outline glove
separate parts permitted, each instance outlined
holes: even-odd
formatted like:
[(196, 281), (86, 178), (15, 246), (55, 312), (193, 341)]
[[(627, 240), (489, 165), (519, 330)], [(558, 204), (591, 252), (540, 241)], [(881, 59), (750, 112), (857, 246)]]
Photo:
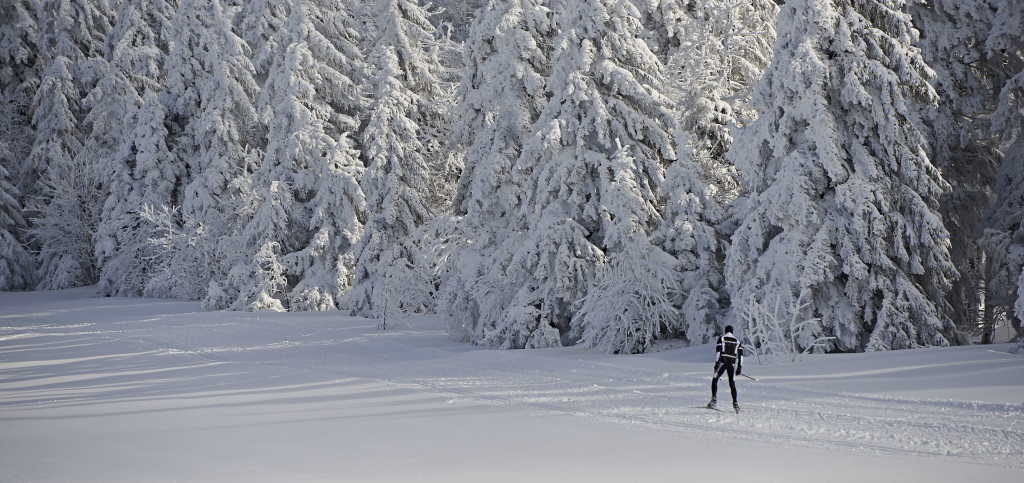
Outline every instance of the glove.
[(736, 374), (737, 376), (741, 375), (742, 371), (742, 367), (740, 364), (737, 368)]
[(713, 376), (716, 377), (718, 375), (720, 367), (720, 362), (716, 362), (714, 366), (713, 372)]

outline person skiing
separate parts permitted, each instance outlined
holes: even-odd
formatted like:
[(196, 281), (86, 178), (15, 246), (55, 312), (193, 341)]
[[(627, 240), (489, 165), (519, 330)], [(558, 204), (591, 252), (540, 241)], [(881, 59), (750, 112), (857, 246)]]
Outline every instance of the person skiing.
[(738, 414), (739, 410), (737, 398), (737, 392), (734, 377), (740, 375), (742, 371), (743, 348), (741, 342), (732, 334), (734, 328), (730, 325), (726, 325), (724, 334), (718, 338), (716, 345), (716, 357), (711, 388), (713, 397), (706, 407), (717, 410), (717, 389), (718, 381), (723, 373), (727, 373), (729, 382), (734, 409)]

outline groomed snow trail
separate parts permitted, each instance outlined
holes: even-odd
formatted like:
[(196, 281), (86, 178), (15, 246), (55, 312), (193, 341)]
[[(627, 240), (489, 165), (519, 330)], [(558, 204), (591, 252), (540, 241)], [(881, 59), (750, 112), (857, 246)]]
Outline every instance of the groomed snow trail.
[[(637, 356), (612, 356), (570, 348), (528, 351), (493, 351), (449, 341), (437, 320), (424, 318), (390, 331), (379, 331), (373, 321), (330, 314), (290, 314), (199, 312), (196, 304), (146, 300), (76, 299), (58, 303), (10, 302), (12, 294), (3, 294), (8, 305), (0, 304), (0, 423), (26, 409), (91, 407), (106, 402), (145, 403), (160, 398), (199, 398), (244, 393), (244, 388), (300, 396), (330, 385), (363, 385), (394, 388), (396, 394), (418, 394), (422, 400), (438, 400), (450, 407), (505, 406), (539, 416), (558, 415), (713, 440), (742, 440), (773, 446), (956, 461), (1014, 469), (1024, 468), (1024, 403), (1014, 401), (1024, 384), (1024, 356), (973, 347), (871, 355), (855, 354), (773, 366), (758, 366), (750, 357), (743, 368), (759, 377), (759, 382), (738, 378), (742, 414), (700, 410), (710, 397), (710, 348), (685, 348)], [(902, 396), (901, 387), (924, 393), (944, 377), (974, 381), (972, 374), (987, 375), (1013, 391), (1008, 401), (960, 398), (963, 393), (984, 395), (987, 386), (936, 389), (944, 398)], [(721, 381), (718, 398), (724, 408), (729, 402), (728, 383)], [(269, 373), (294, 382), (267, 380)]]

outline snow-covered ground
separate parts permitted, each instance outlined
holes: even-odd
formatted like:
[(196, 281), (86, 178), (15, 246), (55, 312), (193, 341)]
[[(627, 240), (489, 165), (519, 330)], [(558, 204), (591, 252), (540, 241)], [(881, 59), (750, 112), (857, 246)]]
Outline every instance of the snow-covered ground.
[[(1011, 344), (809, 357), (795, 363), (761, 367), (750, 357), (744, 369), (761, 381), (738, 380), (743, 414), (699, 409), (708, 400), (712, 353), (710, 346), (666, 350), (641, 356), (611, 356), (574, 348), (498, 352), (449, 341), (436, 318), (419, 318), (396, 330), (380, 331), (374, 321), (323, 313), (263, 313), (203, 312), (197, 303), (160, 300), (93, 298), (89, 288), (56, 292), (0, 293), (0, 482), (281, 481), (558, 481), (750, 481), (763, 482), (842, 481), (1024, 481), (1024, 355), (1011, 354)], [(719, 400), (728, 400), (728, 384), (721, 385)]]

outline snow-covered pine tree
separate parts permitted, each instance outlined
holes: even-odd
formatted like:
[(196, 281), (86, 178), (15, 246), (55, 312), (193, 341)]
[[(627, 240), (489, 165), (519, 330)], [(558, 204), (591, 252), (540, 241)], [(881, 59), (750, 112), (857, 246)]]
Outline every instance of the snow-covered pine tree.
[(375, 54), (380, 71), (370, 111), (369, 121), (364, 133), (364, 154), (369, 162), (360, 183), (366, 197), (369, 214), (364, 234), (356, 246), (356, 267), (353, 287), (347, 303), (354, 313), (369, 316), (377, 314), (386, 306), (384, 276), (391, 264), (400, 263), (397, 257), (408, 256), (408, 251), (402, 248), (408, 237), (420, 226), (433, 217), (425, 190), (430, 171), (423, 153), (425, 149), (418, 138), (418, 128), (414, 120), (417, 96), (403, 84), (398, 58), (393, 48), (385, 47)]
[(881, 350), (956, 343), (964, 341), (938, 304), (957, 273), (950, 259), (948, 234), (936, 212), (939, 199), (949, 187), (927, 157), (911, 104), (934, 102), (935, 92), (926, 82), (931, 72), (912, 43), (917, 38), (901, 1), (796, 0), (787, 2), (780, 13), (774, 59), (755, 91), (754, 107), (761, 109), (761, 117), (738, 135), (729, 157), (735, 161), (751, 197), (726, 259), (726, 278), (733, 302), (731, 315), (735, 321), (749, 299), (761, 304), (779, 297), (791, 306), (804, 288), (813, 292), (807, 318), (818, 317), (822, 323), (805, 326), (795, 338), (800, 351), (822, 336), (833, 336), (831, 347), (843, 350)]
[(332, 148), (326, 157), (313, 165), (317, 180), (314, 197), (307, 205), (310, 211), (308, 226), (311, 237), (303, 249), (293, 254), (290, 263), (299, 280), (289, 295), (290, 306), (298, 310), (325, 310), (338, 308), (343, 296), (352, 285), (355, 261), (354, 247), (362, 235), (367, 216), (365, 197), (359, 184), (364, 168), (354, 141), (358, 133), (359, 118), (364, 115), (369, 102), (363, 89), (368, 69), (360, 49), (353, 3), (345, 1), (321, 2), (315, 24), (330, 43), (322, 47), (328, 54), (334, 48), (337, 55), (327, 55), (326, 64), (342, 75), (333, 83), (325, 83), (325, 97), (333, 112), (326, 132), (333, 140)]
[[(33, 125), (41, 125), (43, 131), (37, 132), (30, 156), (22, 167), (21, 179), (17, 187), (25, 198), (33, 199), (38, 196), (40, 178), (46, 171), (50, 157), (74, 158), (83, 143), (79, 125), (82, 115), (80, 103), (83, 96), (81, 67), (85, 60), (99, 53), (100, 41), (95, 38), (91, 28), (97, 21), (89, 15), (95, 13), (90, 7), (91, 1), (74, 2), (66, 0), (48, 0), (39, 4), (39, 33), (36, 43), (40, 77), (38, 87), (33, 93), (33, 103), (30, 110), (33, 114)], [(36, 114), (37, 109), (43, 109), (42, 113)], [(64, 133), (74, 133), (70, 138)]]
[[(38, 278), (41, 289), (60, 289), (92, 283), (94, 271), (91, 240), (84, 240), (79, 223), (89, 223), (85, 218), (66, 218), (63, 210), (76, 205), (83, 193), (68, 190), (82, 188), (76, 180), (91, 188), (91, 184), (83, 179), (91, 174), (74, 163), (82, 145), (82, 136), (79, 126), (81, 92), (72, 72), (76, 67), (68, 57), (58, 56), (47, 66), (33, 104), (33, 124), (36, 128), (36, 138), (21, 177), (21, 184), (15, 188), (27, 199), (26, 208), (31, 214), (31, 239), (39, 252), (40, 268)], [(70, 222), (68, 233), (62, 233), (63, 222)], [(77, 244), (84, 241), (88, 246)], [(71, 179), (79, 175), (79, 180)]]
[(23, 214), (22, 198), (16, 186), (15, 175), (19, 172), (21, 164), (31, 151), (32, 133), (28, 116), (28, 99), (11, 88), (9, 92), (0, 90), (0, 291), (19, 290), (29, 289), (34, 286), (37, 266), (34, 258), (26, 246), (25, 232), (28, 222)]
[(531, 135), (531, 130), (548, 100), (545, 83), (550, 71), (549, 56), (555, 35), (553, 17), (546, 0), (492, 0), (479, 14), (471, 27), (465, 50), (465, 70), (456, 95), (458, 100), (456, 141), (465, 151), (465, 163), (453, 203), (457, 231), (473, 242), (449, 245), (456, 253), (449, 258), (460, 262), (446, 265), (438, 295), (438, 308), (449, 322), (450, 330), (461, 338), (472, 339), (480, 321), (497, 319), (511, 295), (519, 288), (506, 283), (502, 274), (518, 244), (520, 228), (512, 224), (520, 200), (521, 188), (511, 169), (521, 153), (521, 147)]
[[(115, 25), (105, 43), (106, 72), (86, 100), (95, 104), (87, 120), (92, 120), (91, 140), (101, 171), (106, 174), (102, 180), (106, 197), (96, 239), (96, 257), (100, 272), (99, 292), (108, 295), (142, 295), (151, 274), (152, 248), (149, 242), (150, 230), (138, 215), (144, 203), (167, 205), (171, 203), (170, 192), (161, 188), (148, 197), (149, 179), (163, 177), (166, 173), (176, 171), (176, 160), (166, 152), (163, 108), (156, 101), (156, 95), (162, 88), (162, 66), (165, 54), (160, 33), (167, 24), (173, 12), (171, 5), (162, 0), (126, 0), (118, 8)], [(169, 182), (173, 184), (181, 175), (175, 173)], [(155, 134), (161, 139), (146, 140)]]
[(0, 6), (0, 94), (18, 97), (30, 98), (38, 83), (37, 59), (38, 53), (36, 46), (39, 35), (39, 28), (37, 14), (40, 7), (38, 0), (6, 0)]
[(312, 235), (305, 247), (291, 255), (289, 265), (298, 276), (299, 280), (289, 295), (289, 306), (294, 310), (334, 310), (344, 299), (344, 295), (353, 284), (355, 260), (354, 249), (363, 234), (363, 227), (367, 219), (367, 208), (364, 196), (359, 184), (364, 168), (359, 159), (359, 154), (346, 135), (336, 141), (326, 157), (315, 165), (317, 177), (316, 194), (310, 202), (311, 216), (308, 227)]
[(85, 119), (84, 128), (89, 132), (77, 162), (85, 166), (90, 166), (98, 172), (96, 178), (101, 186), (99, 195), (101, 207), (94, 252), (100, 277), (99, 292), (105, 295), (133, 295), (141, 293), (141, 280), (133, 280), (132, 287), (123, 286), (112, 279), (128, 274), (123, 270), (112, 269), (108, 266), (118, 254), (118, 236), (125, 236), (133, 223), (129, 214), (132, 209), (137, 209), (136, 197), (139, 190), (136, 184), (131, 160), (118, 156), (127, 126), (123, 123), (135, 111), (141, 107), (142, 99), (119, 67), (102, 59), (93, 59), (89, 61), (103, 72), (99, 81), (86, 97), (84, 103), (89, 112)]
[(687, 34), (688, 25), (687, 18), (693, 10), (690, 6), (690, 0), (632, 0), (641, 15), (641, 21), (644, 26), (644, 31), (642, 35), (651, 50), (663, 64), (668, 65), (671, 58), (679, 52), (682, 37)]
[(998, 58), (1009, 77), (1000, 90), (999, 103), (992, 115), (992, 129), (1000, 138), (1001, 146), (1005, 156), (997, 178), (995, 202), (986, 214), (983, 224), (985, 231), (979, 242), (986, 250), (988, 257), (986, 271), (986, 287), (989, 297), (986, 301), (986, 310), (990, 305), (1007, 316), (1019, 339), (1024, 339), (1024, 326), (1021, 315), (1024, 311), (1024, 278), (1021, 274), (1021, 268), (1024, 264), (1024, 4), (1012, 1), (1001, 1), (996, 4), (997, 8), (987, 43), (989, 55)]
[(251, 125), (256, 117), (252, 99), (257, 89), (253, 75), (254, 71), (246, 45), (232, 30), (220, 1), (183, 0), (175, 14), (167, 33), (171, 48), (165, 63), (167, 78), (164, 96), (169, 106), (169, 116), (174, 128), (171, 133), (173, 151), (185, 161), (187, 177), (182, 197), (182, 218), (202, 226), (185, 227), (187, 231), (208, 238), (196, 249), (213, 250), (213, 253), (186, 257), (197, 260), (209, 257), (214, 263), (184, 277), (171, 279), (193, 286), (223, 281), (240, 252), (240, 233), (245, 221), (251, 218), (256, 208), (248, 184), (255, 165)]
[(34, 258), (26, 246), (27, 221), (24, 211), (25, 200), (21, 191), (23, 184), (19, 179), (35, 138), (31, 123), (31, 100), (39, 82), (37, 42), (39, 38), (37, 15), (40, 6), (37, 0), (11, 0), (0, 3), (0, 290), (21, 290), (31, 288), (35, 283), (37, 266)]
[(534, 347), (561, 344), (573, 324), (587, 324), (586, 318), (574, 318), (579, 303), (593, 286), (596, 267), (605, 262), (609, 226), (604, 223), (608, 194), (601, 190), (601, 168), (618, 148), (617, 142), (628, 148), (623, 154), (634, 160), (634, 168), (630, 173), (640, 198), (655, 205), (665, 165), (675, 159), (682, 140), (667, 99), (660, 94), (663, 66), (641, 38), (643, 29), (637, 10), (630, 1), (574, 0), (567, 2), (557, 22), (561, 33), (554, 42), (551, 73), (546, 88), (552, 94), (514, 168), (524, 188), (520, 209), (515, 213), (514, 224), (525, 228), (525, 235), (510, 260), (505, 275), (517, 290), (499, 318), (483, 322), (481, 342), (497, 347)]
[(0, 90), (0, 291), (21, 290), (31, 288), (34, 284), (36, 267), (35, 260), (26, 247), (24, 237), (27, 223), (22, 213), (22, 206), (19, 192), (15, 186), (13, 174), (17, 172), (14, 167), (27, 156), (30, 148), (28, 121), (25, 114), (27, 103), (19, 101), (23, 98), (13, 94), (6, 94)]
[(669, 93), (683, 118), (683, 126), (691, 135), (692, 152), (691, 159), (703, 168), (705, 181), (713, 187), (713, 193), (720, 204), (726, 205), (738, 196), (739, 188), (734, 165), (724, 157), (733, 142), (729, 126), (749, 124), (757, 115), (748, 105), (754, 87), (771, 60), (771, 50), (775, 40), (775, 25), (778, 8), (771, 0), (693, 0), (685, 4), (685, 13), (673, 15), (671, 19), (676, 22), (678, 48), (669, 54), (667, 68), (670, 85)]
[(363, 315), (380, 314), (386, 304), (385, 275), (393, 264), (412, 262), (408, 236), (434, 216), (436, 194), (447, 190), (438, 184), (440, 157), (438, 135), (444, 132), (444, 103), (448, 101), (442, 77), (444, 70), (439, 62), (434, 28), (428, 20), (429, 12), (413, 0), (378, 0), (377, 8), (375, 47), (370, 55), (372, 67), (376, 72), (370, 82), (373, 90), (367, 123), (362, 134), (362, 151), (366, 168), (361, 183), (370, 211), (363, 236), (355, 249), (356, 267), (348, 304), (355, 313)]
[(679, 300), (672, 301), (680, 307), (681, 320), (668, 327), (677, 334), (696, 344), (709, 342), (719, 331), (715, 320), (719, 314), (724, 282), (722, 271), (723, 244), (714, 226), (726, 219), (726, 210), (717, 200), (713, 186), (707, 181), (709, 177), (702, 166), (688, 159), (680, 159), (668, 167), (662, 187), (662, 223), (652, 235), (652, 241), (676, 260), (672, 265), (676, 273), (676, 288)]
[(466, 149), (466, 162), (453, 203), (454, 211), (466, 217), (465, 224), (482, 227), (486, 225), (501, 227), (509, 225), (506, 220), (518, 204), (519, 189), (513, 184), (512, 167), (548, 99), (544, 89), (550, 67), (548, 57), (554, 33), (551, 13), (546, 6), (546, 0), (492, 0), (474, 23), (466, 48), (467, 66), (457, 93), (460, 110), (456, 133), (459, 141)]
[(82, 165), (89, 160), (79, 157), (85, 138), (81, 125), (86, 114), (82, 104), (84, 93), (89, 91), (96, 77), (88, 68), (87, 61), (100, 55), (103, 39), (109, 30), (109, 6), (105, 0), (52, 0), (43, 2), (40, 12), (39, 60), (45, 64), (40, 85), (35, 94), (32, 108), (36, 137), (17, 189), (30, 202), (32, 239), (38, 246), (38, 257), (40, 261), (39, 288), (56, 289), (90, 284), (97, 281), (92, 239), (101, 200), (96, 188), (95, 167)]
[[(267, 43), (267, 52), (272, 61), (265, 85), (258, 97), (258, 108), (269, 127), (267, 145), (262, 164), (252, 177), (260, 207), (243, 231), (245, 258), (239, 260), (232, 270), (227, 290), (238, 290), (239, 297), (231, 306), (237, 309), (334, 309), (339, 296), (349, 284), (351, 248), (363, 228), (358, 216), (364, 208), (362, 194), (353, 176), (359, 174), (358, 158), (345, 134), (358, 128), (357, 116), (366, 103), (356, 81), (364, 74), (353, 31), (347, 27), (352, 21), (340, 4), (324, 7), (315, 2), (299, 0), (292, 4), (288, 18)], [(272, 262), (285, 268), (292, 281), (282, 285), (261, 283), (262, 266)], [(330, 219), (325, 210), (338, 210), (339, 219)], [(279, 293), (261, 293), (261, 288), (276, 287)]]
[(997, 178), (995, 203), (990, 207), (983, 222), (985, 229), (978, 243), (986, 250), (987, 259), (985, 276), (987, 287), (985, 305), (986, 314), (993, 326), (998, 319), (1006, 316), (1018, 335), (1023, 333), (1020, 316), (1013, 309), (1022, 303), (1019, 297), (1024, 281), (1021, 277), (1021, 271), (1024, 267), (1024, 143), (1018, 141), (1009, 147)]
[(991, 0), (940, 0), (931, 2), (910, 2), (908, 7), (921, 34), (920, 45), (925, 62), (937, 72), (932, 82), (940, 99), (936, 106), (925, 106), (921, 114), (928, 142), (929, 157), (953, 188), (941, 200), (939, 211), (950, 234), (950, 255), (960, 274), (945, 297), (951, 308), (950, 316), (962, 331), (972, 332), (992, 318), (994, 305), (985, 301), (984, 254), (975, 240), (984, 211), (992, 204), (996, 174), (1003, 155), (997, 150), (998, 139), (989, 131), (990, 115), (997, 105), (998, 87), (1005, 82), (1001, 56), (989, 55), (986, 44), (995, 12)]
[(683, 121), (682, 126), (690, 135), (690, 150), (684, 162), (677, 162), (668, 168), (663, 189), (664, 223), (655, 234), (656, 243), (677, 258), (682, 297), (681, 304), (683, 320), (680, 331), (693, 343), (709, 342), (719, 330), (715, 321), (724, 293), (722, 272), (723, 244), (718, 240), (730, 235), (726, 208), (739, 194), (739, 185), (735, 165), (725, 157), (732, 143), (731, 127), (745, 125), (756, 117), (748, 104), (753, 87), (769, 63), (775, 37), (776, 5), (768, 0), (697, 0), (682, 2), (664, 0), (653, 2), (647, 22), (664, 36), (670, 37), (670, 48), (662, 49), (667, 63), (668, 93)]
[(242, 39), (248, 46), (252, 54), (254, 67), (257, 73), (257, 78), (262, 80), (270, 70), (270, 63), (275, 59), (270, 50), (280, 50), (267, 45), (271, 39), (284, 23), (288, 15), (288, 11), (292, 2), (276, 0), (250, 0), (243, 3), (234, 17), (234, 24)]
[(649, 242), (649, 233), (662, 221), (655, 202), (633, 173), (643, 169), (628, 153), (628, 149), (620, 145), (612, 156), (605, 158), (599, 168), (599, 191), (604, 201), (601, 206), (601, 231), (604, 235), (604, 249), (607, 254), (607, 263), (598, 268), (595, 286), (589, 289), (574, 317), (572, 326), (581, 344), (614, 353), (642, 353), (667, 333), (680, 332), (679, 313), (673, 304), (680, 291), (675, 258)]
[(18, 193), (10, 181), (9, 171), (5, 168), (4, 163), (0, 163), (0, 291), (23, 290), (31, 287), (35, 278), (35, 272), (36, 266), (32, 256), (27, 250), (22, 239), (22, 235), (27, 226), (26, 222), (22, 216), (20, 204), (17, 199)]

